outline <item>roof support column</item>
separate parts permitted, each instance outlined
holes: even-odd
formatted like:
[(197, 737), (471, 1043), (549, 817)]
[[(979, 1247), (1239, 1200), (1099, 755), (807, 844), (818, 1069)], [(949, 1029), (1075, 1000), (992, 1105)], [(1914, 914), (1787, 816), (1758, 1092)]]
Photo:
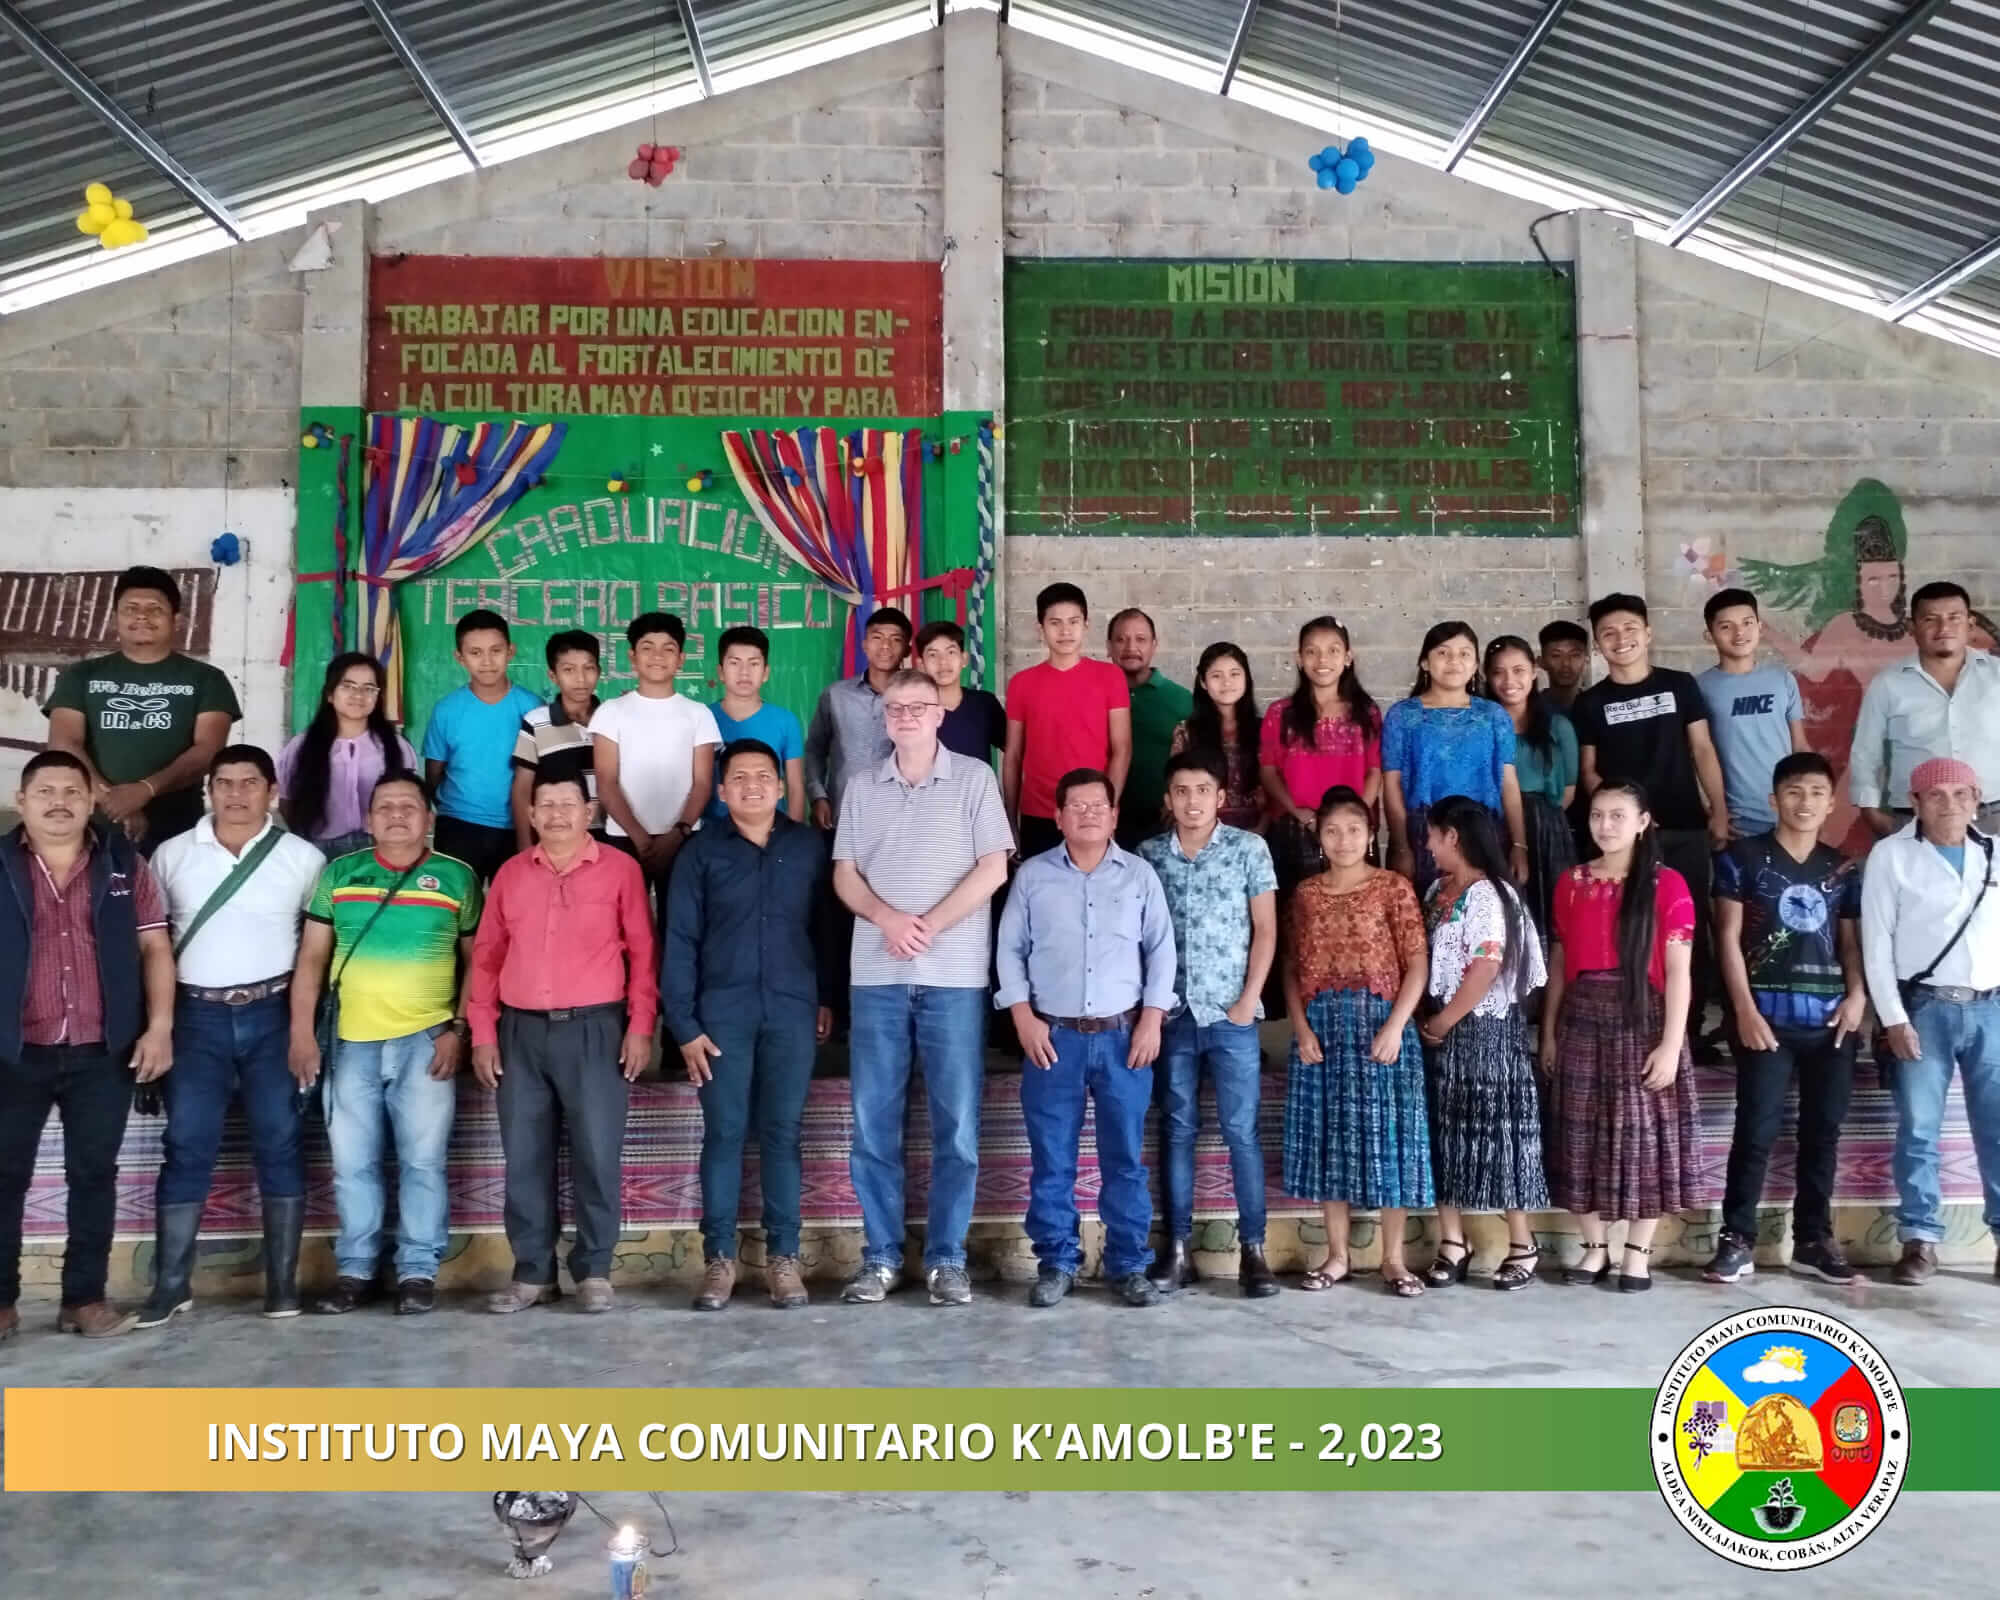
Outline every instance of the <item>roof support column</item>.
[(1601, 211), (1582, 211), (1574, 215), (1579, 424), (1583, 505), (1580, 509), (1585, 590), (1592, 597), (1615, 591), (1645, 595), (1646, 571), (1643, 525), (1643, 458), (1637, 354), (1636, 245), (1631, 222)]

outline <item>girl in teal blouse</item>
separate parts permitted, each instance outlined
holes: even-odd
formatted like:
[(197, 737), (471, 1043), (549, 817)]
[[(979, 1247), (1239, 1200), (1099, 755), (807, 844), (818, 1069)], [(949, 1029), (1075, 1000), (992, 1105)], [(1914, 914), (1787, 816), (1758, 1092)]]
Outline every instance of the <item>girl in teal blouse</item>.
[(1515, 732), (1515, 772), (1521, 796), (1529, 871), (1525, 895), (1546, 948), (1555, 883), (1575, 861), (1574, 839), (1565, 815), (1574, 797), (1579, 770), (1578, 744), (1573, 727), (1537, 684), (1534, 650), (1524, 639), (1510, 635), (1492, 639), (1484, 653), (1483, 672), (1487, 695), (1508, 714)]

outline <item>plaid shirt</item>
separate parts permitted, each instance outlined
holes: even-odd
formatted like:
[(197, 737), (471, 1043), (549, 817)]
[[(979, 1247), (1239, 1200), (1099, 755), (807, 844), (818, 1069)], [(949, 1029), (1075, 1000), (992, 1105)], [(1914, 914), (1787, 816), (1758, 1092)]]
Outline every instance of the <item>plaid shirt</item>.
[[(34, 902), (27, 985), (22, 1018), (22, 1039), (28, 1045), (88, 1044), (104, 1040), (104, 1008), (96, 946), (89, 872), (91, 843), (79, 856), (62, 883), (58, 884), (31, 844), (26, 850), (32, 864)], [(148, 864), (138, 857), (133, 886), (137, 927), (141, 931), (168, 926), (164, 899)]]

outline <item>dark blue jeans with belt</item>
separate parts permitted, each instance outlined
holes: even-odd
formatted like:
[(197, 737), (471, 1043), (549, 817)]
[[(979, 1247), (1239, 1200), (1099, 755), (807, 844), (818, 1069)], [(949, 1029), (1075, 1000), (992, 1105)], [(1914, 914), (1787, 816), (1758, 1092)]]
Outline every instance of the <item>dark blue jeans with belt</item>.
[(306, 1192), (298, 1086), (288, 1070), (289, 996), (285, 991), (241, 1006), (199, 999), (182, 992), (175, 1001), (174, 1065), (160, 1083), (167, 1118), (155, 1197), (157, 1206), (206, 1202), (221, 1142), (225, 1114), (233, 1094), (240, 1089), (260, 1192), (265, 1200), (300, 1197)]
[(1214, 1086), (1218, 1124), (1230, 1154), (1240, 1244), (1262, 1246), (1266, 1230), (1265, 1165), (1258, 1134), (1261, 1050), (1257, 1023), (1237, 1024), (1225, 1017), (1201, 1026), (1185, 1008), (1165, 1023), (1159, 1071), (1162, 1118), (1162, 1187), (1170, 1240), (1188, 1241), (1192, 1234), (1199, 1082), (1205, 1071)]
[(722, 1054), (709, 1060), (710, 1080), (697, 1090), (703, 1113), (703, 1137), (700, 1158), (704, 1259), (736, 1258), (738, 1212), (745, 1142), (753, 1127), (758, 1141), (762, 1223), (768, 1256), (797, 1256), (800, 1241), (802, 1176), (801, 1127), (817, 1049), (815, 1008), (777, 1003), (735, 1015), (708, 1017), (707, 1033)]
[(1074, 1199), (1086, 1099), (1093, 1105), (1100, 1180), (1098, 1210), (1105, 1229), (1103, 1276), (1110, 1282), (1144, 1271), (1148, 1264), (1152, 1203), (1142, 1156), (1143, 1124), (1153, 1096), (1154, 1068), (1127, 1066), (1132, 1034), (1128, 1026), (1088, 1034), (1055, 1024), (1049, 1032), (1058, 1059), (1047, 1069), (1023, 1062), (1020, 1099), (1031, 1152), (1031, 1186), (1025, 1228), (1041, 1266), (1075, 1274), (1080, 1262), (1079, 1212)]

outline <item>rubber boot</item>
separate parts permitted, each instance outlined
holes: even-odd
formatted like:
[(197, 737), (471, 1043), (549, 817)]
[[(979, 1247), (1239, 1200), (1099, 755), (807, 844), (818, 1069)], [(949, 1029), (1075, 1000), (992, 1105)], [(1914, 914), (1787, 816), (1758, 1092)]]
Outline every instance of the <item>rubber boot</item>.
[(204, 1204), (184, 1203), (157, 1207), (155, 1284), (139, 1316), (135, 1327), (146, 1330), (166, 1324), (176, 1314), (193, 1308), (191, 1277)]
[(298, 1266), (305, 1206), (304, 1196), (263, 1199), (264, 1250), (266, 1287), (263, 1316), (271, 1320), (299, 1316), (302, 1308), (297, 1286)]

